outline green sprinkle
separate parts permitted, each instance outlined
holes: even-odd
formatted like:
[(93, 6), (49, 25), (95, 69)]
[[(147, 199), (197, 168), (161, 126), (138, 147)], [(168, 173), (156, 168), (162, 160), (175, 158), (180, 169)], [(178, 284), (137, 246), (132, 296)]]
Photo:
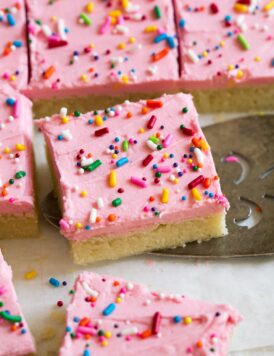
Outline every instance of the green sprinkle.
[(237, 37), (238, 42), (239, 42), (243, 49), (248, 50), (250, 49), (250, 46), (248, 42), (245, 37), (241, 34), (240, 33)]
[(156, 5), (154, 8), (154, 12), (157, 19), (160, 19), (161, 17), (161, 11), (159, 7), (159, 6)]
[(155, 175), (155, 177), (160, 178), (162, 176), (161, 172), (156, 172)]
[(91, 19), (84, 13), (81, 13), (80, 15), (80, 19), (82, 20), (85, 25), (91, 25), (92, 23)]
[(124, 140), (122, 146), (122, 148), (124, 152), (128, 151), (128, 149), (129, 145), (128, 140)]
[(112, 206), (117, 207), (122, 204), (122, 202), (121, 198), (117, 198), (112, 201)]
[(151, 141), (156, 144), (159, 142), (159, 139), (154, 136), (152, 136), (148, 139)]
[(182, 113), (187, 113), (188, 111), (188, 109), (189, 108), (185, 107), (182, 109)]
[(162, 150), (162, 145), (157, 145), (157, 150)]
[(75, 291), (74, 290), (70, 290), (69, 293), (69, 294), (73, 295), (71, 294), (75, 294)]
[(12, 185), (14, 184), (14, 179), (9, 179), (9, 184)]
[(4, 302), (0, 301), (0, 307), (3, 307), (4, 306)]
[(19, 171), (15, 174), (15, 177), (16, 179), (20, 179), (26, 176), (26, 172), (24, 171)]
[(103, 163), (99, 160), (97, 160), (95, 161), (89, 165), (87, 166), (81, 167), (86, 171), (91, 172), (93, 171), (101, 165)]
[(42, 21), (40, 20), (36, 20), (35, 22), (37, 23), (35, 24), (42, 25)]
[(193, 170), (196, 171), (198, 171), (198, 166), (193, 166)]
[(22, 317), (20, 316), (12, 315), (6, 312), (7, 311), (2, 311), (1, 313), (0, 311), (0, 316), (4, 319), (8, 321), (16, 323), (17, 322), (21, 323), (20, 322), (22, 321)]
[(98, 332), (98, 336), (104, 336), (104, 331), (103, 330), (99, 330)]
[(79, 111), (74, 111), (74, 115), (75, 117), (79, 117), (81, 114), (81, 112)]

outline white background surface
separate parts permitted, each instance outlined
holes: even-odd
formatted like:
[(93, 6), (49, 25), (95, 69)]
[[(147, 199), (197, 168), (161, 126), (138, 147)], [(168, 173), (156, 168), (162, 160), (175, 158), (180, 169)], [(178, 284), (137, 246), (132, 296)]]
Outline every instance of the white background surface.
[[(238, 309), (245, 319), (234, 331), (231, 346), (231, 355), (274, 355), (274, 257), (260, 258), (250, 258), (223, 260), (206, 260), (158, 257), (151, 255), (143, 255), (114, 262), (102, 263), (85, 267), (86, 270), (114, 275), (145, 284), (152, 289), (185, 294), (196, 299), (203, 299), (218, 303), (228, 303)], [(67, 242), (59, 234), (54, 228), (43, 222), (39, 239), (33, 240), (25, 240), (1, 241), (0, 244), (6, 259), (13, 269), (15, 285), (19, 299), (31, 329), (36, 339), (39, 356), (52, 356), (57, 354), (61, 341), (65, 325), (65, 307), (69, 301), (69, 291), (76, 276), (84, 268), (74, 265), (71, 259)], [(52, 189), (44, 153), (44, 147), (41, 134), (37, 134), (35, 140), (35, 146), (40, 195), (40, 201)], [(48, 280), (51, 276), (68, 283), (67, 287), (54, 288), (49, 285)], [(202, 116), (201, 120), (202, 126), (227, 118), (222, 116)], [(34, 280), (25, 280), (24, 274), (32, 270), (36, 270), (38, 274)], [(64, 307), (58, 308), (55, 303), (59, 300), (64, 301)]]

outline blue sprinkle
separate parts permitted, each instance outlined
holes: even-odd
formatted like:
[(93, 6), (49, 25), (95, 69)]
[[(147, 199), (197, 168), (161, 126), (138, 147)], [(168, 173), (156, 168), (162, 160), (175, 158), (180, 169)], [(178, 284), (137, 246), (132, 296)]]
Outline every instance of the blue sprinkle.
[(182, 199), (184, 201), (187, 199), (186, 196), (182, 196), (181, 200)]
[(212, 198), (214, 197), (214, 193), (209, 193), (209, 197)]
[(120, 159), (116, 162), (116, 166), (119, 167), (120, 167), (129, 162), (127, 157), (124, 157)]
[(175, 168), (178, 167), (178, 163), (174, 162), (176, 163), (173, 163), (173, 167)]
[(227, 15), (226, 17), (225, 15), (224, 21), (226, 22), (230, 22), (232, 19), (231, 15)]
[(65, 330), (67, 331), (65, 332), (71, 332), (72, 330), (73, 329), (69, 326), (67, 326)]
[(57, 138), (60, 142), (61, 141), (63, 140), (63, 136), (61, 134), (57, 136)]
[(184, 28), (186, 24), (186, 23), (185, 19), (180, 19), (179, 22), (179, 26), (180, 28)]
[(208, 191), (207, 190), (203, 192), (205, 193), (203, 194), (208, 195)]
[(107, 115), (106, 117), (105, 115), (103, 118), (103, 121), (107, 121), (108, 119)]
[(10, 13), (8, 13), (7, 16), (7, 20), (10, 26), (15, 26), (16, 24), (16, 22), (12, 14)]
[(13, 45), (17, 48), (19, 48), (23, 46), (23, 42), (19, 40), (15, 40), (14, 42), (13, 40)]
[(176, 47), (176, 45), (174, 39), (172, 36), (168, 36), (167, 41), (166, 39), (168, 46), (172, 49)]
[(176, 323), (180, 323), (182, 320), (183, 319), (179, 316), (177, 315), (173, 317), (173, 321)]
[(108, 315), (112, 314), (116, 307), (117, 306), (113, 303), (110, 304), (104, 309), (102, 313), (104, 316), (108, 316)]
[(52, 286), (57, 287), (61, 286), (60, 285), (60, 281), (56, 279), (53, 277), (52, 276), (49, 280), (49, 282)]
[(272, 67), (274, 67), (274, 57), (271, 62)]
[(78, 317), (74, 317), (73, 320), (76, 324), (77, 323), (80, 321), (80, 318)]
[(91, 226), (90, 225), (86, 225), (85, 228), (85, 230), (89, 231), (91, 228)]
[(181, 177), (183, 176), (183, 172), (178, 172), (178, 176)]
[(162, 41), (167, 39), (168, 37), (169, 36), (165, 33), (163, 33), (159, 35), (154, 38), (154, 43), (158, 43)]
[(158, 168), (157, 164), (153, 164), (152, 168), (155, 170)]
[(91, 119), (90, 120), (89, 118), (88, 123), (90, 126), (93, 122), (93, 120)]
[(120, 140), (120, 138), (119, 137), (115, 137), (115, 142), (119, 142)]
[(21, 330), (21, 334), (26, 334), (27, 332), (28, 331), (24, 328), (22, 329)]
[(84, 356), (91, 356), (91, 354), (89, 350), (87, 349), (85, 349), (83, 355)]
[(11, 98), (7, 98), (6, 100), (6, 104), (10, 106), (14, 106), (16, 101), (15, 99)]
[(169, 156), (170, 158), (174, 158), (174, 154), (172, 152)]

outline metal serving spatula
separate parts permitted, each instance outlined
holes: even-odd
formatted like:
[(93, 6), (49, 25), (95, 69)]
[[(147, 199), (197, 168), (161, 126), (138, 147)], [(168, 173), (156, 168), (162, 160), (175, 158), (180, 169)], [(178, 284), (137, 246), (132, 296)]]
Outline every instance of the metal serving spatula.
[[(270, 255), (274, 254), (274, 116), (265, 116), (261, 117), (249, 117), (228, 121), (203, 128), (206, 137), (211, 147), (218, 173), (220, 177), (223, 190), (230, 202), (231, 207), (227, 215), (227, 223), (229, 234), (223, 238), (213, 239), (207, 242), (201, 243), (194, 242), (182, 247), (151, 252), (151, 254), (188, 257), (220, 257), (225, 258), (230, 257), (251, 256)], [(48, 194), (42, 205), (42, 211), (45, 218), (49, 223), (57, 227), (60, 216), (57, 201), (52, 192)]]

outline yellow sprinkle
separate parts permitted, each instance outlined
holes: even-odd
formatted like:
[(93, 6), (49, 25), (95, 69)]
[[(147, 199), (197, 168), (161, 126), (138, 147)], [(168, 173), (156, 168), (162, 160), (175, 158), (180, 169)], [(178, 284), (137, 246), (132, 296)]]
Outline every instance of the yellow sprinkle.
[(96, 115), (94, 119), (95, 123), (96, 126), (100, 126), (103, 125), (103, 118), (101, 116), (97, 115)]
[(87, 83), (89, 81), (87, 75), (86, 74), (82, 74), (81, 77), (81, 79), (82, 81)]
[(57, 20), (57, 16), (51, 16), (50, 20), (51, 18), (51, 21), (56, 22)]
[(119, 297), (116, 298), (116, 303), (121, 303), (122, 299)]
[(89, 46), (90, 48), (94, 49), (95, 48), (95, 44), (94, 43), (90, 43)]
[(177, 177), (175, 180), (174, 178), (173, 184), (178, 184), (179, 183), (179, 179)]
[(7, 147), (4, 149), (4, 153), (10, 153), (10, 148)]
[(225, 45), (225, 41), (221, 41), (220, 44), (221, 47), (224, 47)]
[(193, 161), (192, 159), (188, 159), (187, 161), (190, 165)]
[(123, 75), (121, 78), (122, 83), (127, 84), (129, 83), (129, 79), (127, 75)]
[(122, 6), (124, 9), (128, 8), (129, 4), (129, 1), (127, 0), (122, 0)]
[(88, 13), (92, 13), (94, 9), (94, 3), (90, 2), (88, 2), (88, 4), (86, 6), (86, 10)]
[(26, 150), (26, 146), (22, 144), (16, 144), (16, 150), (21, 151), (22, 151)]
[(105, 337), (107, 338), (111, 338), (112, 336), (112, 335), (111, 331), (106, 331), (104, 334)]
[(139, 133), (144, 133), (145, 131), (145, 129), (144, 128), (140, 128), (139, 131)]
[(268, 11), (272, 9), (273, 7), (274, 9), (274, 0), (271, 1), (265, 5), (263, 9), (266, 11)]
[(202, 54), (203, 57), (207, 57), (208, 56), (208, 52), (206, 51), (205, 50)]
[(108, 346), (108, 342), (109, 341), (105, 340), (101, 342), (101, 346), (105, 347)]
[(205, 140), (204, 139), (200, 139), (199, 142), (199, 146), (200, 146), (202, 150), (207, 151), (209, 150), (209, 146)]
[(234, 69), (234, 65), (230, 65), (232, 64), (228, 65), (228, 70), (230, 71)]
[(36, 278), (37, 276), (37, 271), (35, 270), (31, 270), (33, 271), (26, 272), (24, 277), (25, 277), (26, 280), (30, 280)]
[(117, 182), (117, 180), (116, 171), (114, 170), (112, 170), (109, 175), (109, 184), (111, 188), (112, 186), (112, 188), (116, 186)]
[(130, 37), (129, 39), (129, 43), (131, 43), (131, 44), (136, 42), (136, 38), (134, 37)]
[(162, 193), (161, 202), (164, 203), (168, 203), (169, 199), (169, 190), (167, 188), (163, 188)]
[(80, 193), (81, 197), (86, 197), (87, 195), (87, 191), (83, 191)]
[(248, 6), (238, 3), (237, 2), (234, 6), (234, 10), (241, 13), (247, 13), (248, 11)]
[(257, 56), (256, 58), (255, 56), (255, 60), (256, 62), (260, 62), (261, 61), (261, 57)]
[(150, 25), (146, 27), (144, 31), (147, 33), (154, 32), (156, 32), (158, 30), (158, 26), (154, 25)]
[(111, 18), (110, 16), (111, 21), (111, 25), (113, 25), (117, 24), (117, 18), (112, 16)]
[(236, 77), (237, 79), (241, 79), (242, 78), (244, 74), (242, 70), (238, 70)]
[(113, 154), (112, 157), (114, 159), (118, 158), (117, 157), (117, 154)]
[(62, 118), (62, 123), (65, 124), (69, 122), (69, 118), (66, 116)]
[(75, 224), (75, 225), (77, 229), (83, 228), (82, 227), (82, 223), (78, 222)]
[(16, 76), (15, 75), (11, 75), (10, 78), (11, 81), (15, 81), (16, 80)]
[(113, 10), (109, 12), (109, 16), (114, 17), (118, 17), (122, 15), (121, 11), (119, 10)]
[(197, 188), (194, 188), (191, 190), (193, 198), (198, 201), (202, 200), (201, 194), (200, 193)]
[(192, 321), (193, 321), (191, 317), (187, 316), (189, 317), (184, 317), (183, 321), (185, 325), (186, 323), (187, 325), (192, 323)]
[(169, 154), (168, 153), (164, 153), (163, 158), (167, 159), (169, 156)]
[(126, 48), (126, 44), (124, 43), (119, 43), (117, 47), (119, 48), (117, 49), (121, 49), (121, 50)]

